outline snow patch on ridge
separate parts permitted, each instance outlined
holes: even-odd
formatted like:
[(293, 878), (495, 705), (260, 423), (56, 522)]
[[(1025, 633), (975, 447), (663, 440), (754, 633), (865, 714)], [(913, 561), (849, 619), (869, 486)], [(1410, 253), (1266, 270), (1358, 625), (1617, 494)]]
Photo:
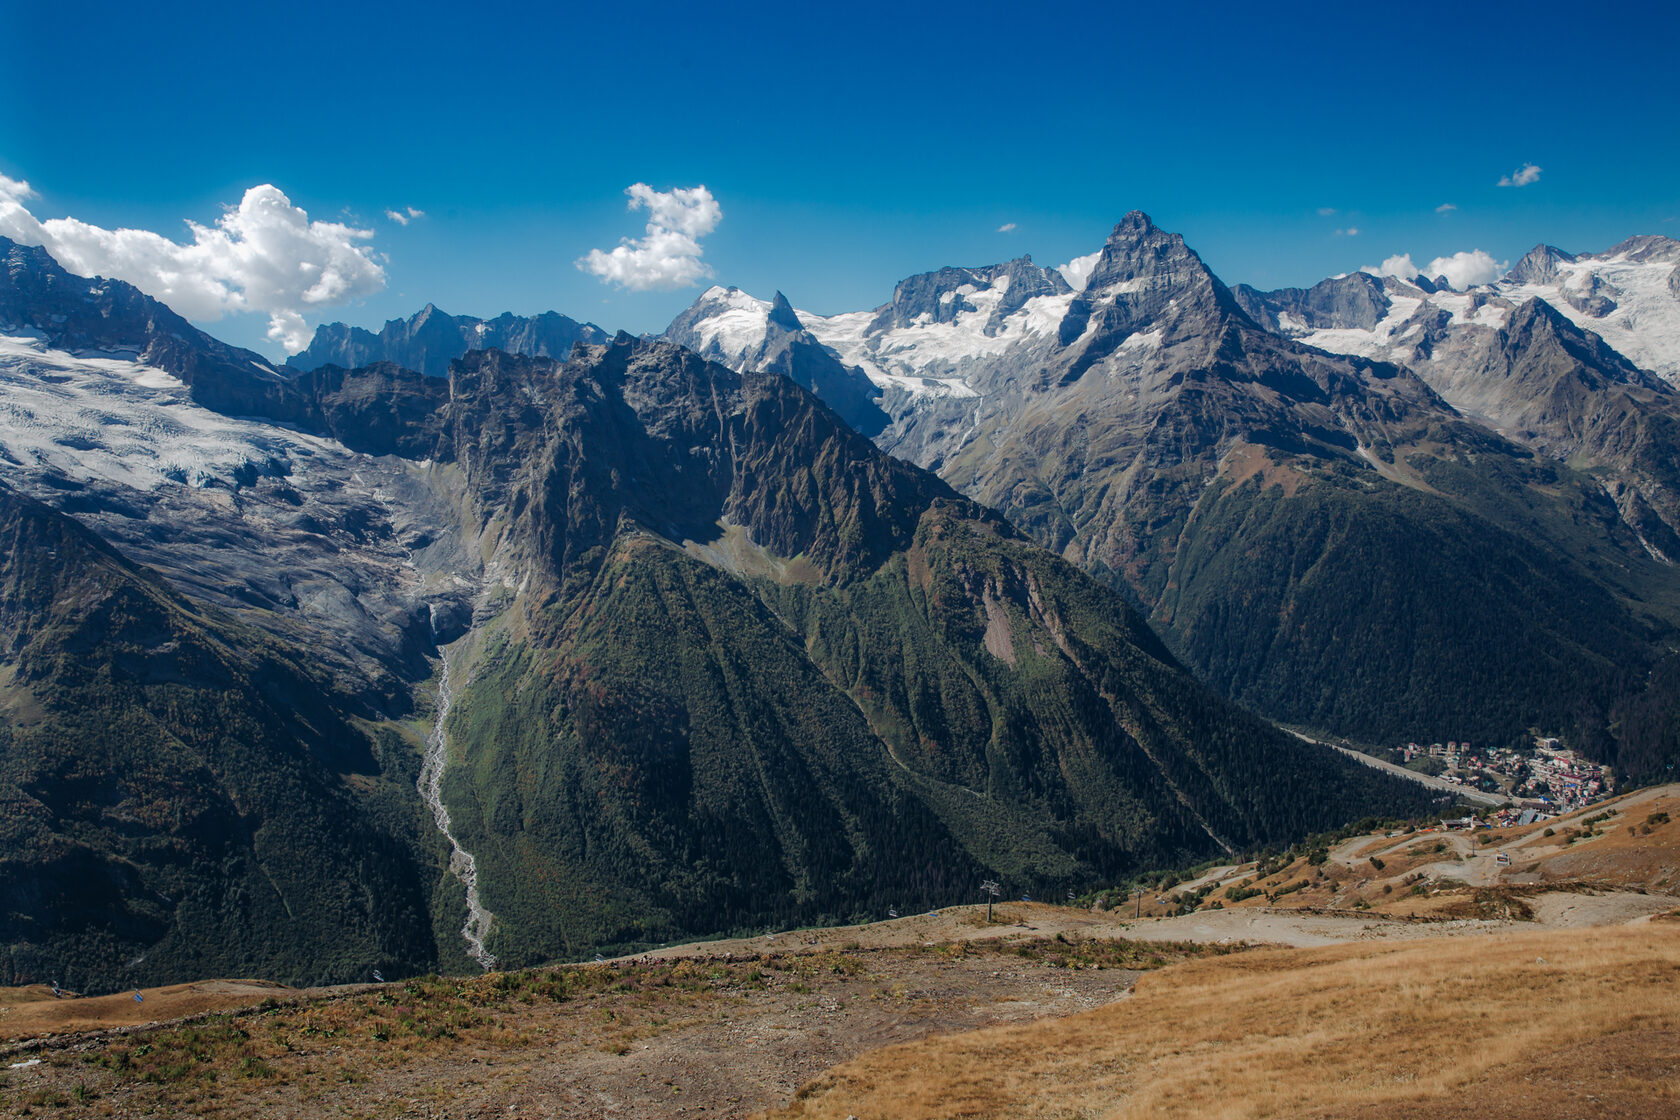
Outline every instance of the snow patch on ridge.
[(771, 305), (770, 301), (760, 300), (740, 290), (715, 286), (702, 294), (701, 301), (714, 306), (718, 309), (695, 323), (693, 329), (703, 352), (722, 354), (729, 363), (739, 363), (745, 356), (762, 345), (766, 336)]
[(1308, 345), (1336, 353), (1349, 354), (1384, 360), (1389, 359), (1391, 347), (1399, 340), (1395, 334), (1425, 300), (1395, 295), (1391, 299), (1391, 305), (1385, 317), (1369, 330), (1354, 328), (1328, 328), (1298, 333), (1283, 326), (1283, 332)]

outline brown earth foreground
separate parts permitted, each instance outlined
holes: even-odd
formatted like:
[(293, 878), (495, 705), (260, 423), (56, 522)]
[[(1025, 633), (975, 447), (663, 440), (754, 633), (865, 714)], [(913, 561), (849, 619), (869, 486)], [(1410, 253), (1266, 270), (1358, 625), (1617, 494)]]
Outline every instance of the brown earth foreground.
[(1640, 792), (1548, 825), (1493, 833), (1396, 832), (1348, 839), (1311, 853), (1221, 868), (1095, 909), (1007, 903), (989, 925), (980, 906), (871, 924), (674, 947), (633, 960), (302, 991), (254, 980), (216, 980), (85, 999), (55, 998), (46, 987), (0, 990), (0, 1117), (696, 1117), (1141, 1117), (1546, 1120), (1680, 1115), (1680, 786)]
[(942, 1038), (876, 1051), (816, 1078), (788, 1108), (769, 1114), (777, 1118), (1065, 1117), (1371, 1117), (1489, 1118), (1672, 1117), (1680, 1114), (1680, 922), (1665, 921), (1624, 928), (1499, 935), (1452, 943), (1425, 941), (1250, 953), (1177, 965), (1142, 978), (1129, 1000), (1081, 1015)]

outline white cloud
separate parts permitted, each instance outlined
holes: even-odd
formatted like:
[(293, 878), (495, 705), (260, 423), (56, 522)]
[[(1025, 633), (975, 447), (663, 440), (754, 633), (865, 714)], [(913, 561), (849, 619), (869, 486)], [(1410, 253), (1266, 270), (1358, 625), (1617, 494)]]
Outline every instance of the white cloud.
[(424, 211), (414, 207), (408, 207), (405, 211), (393, 209), (386, 209), (385, 214), (387, 219), (405, 227), (411, 221), (426, 216)]
[(1458, 210), (1456, 205), (1449, 202), (1441, 204), (1435, 208), (1435, 213), (1446, 213)]
[[(14, 180), (0, 173), (0, 208), (4, 207), (9, 201), (16, 200), (20, 201), (38, 197), (38, 192), (34, 191), (26, 181)], [(4, 209), (0, 209), (0, 215), (5, 213)]]
[(271, 313), (269, 327), (266, 334), (269, 339), (283, 346), (287, 353), (296, 354), (308, 346), (313, 336), (314, 330), (298, 312), (286, 310)]
[(1507, 271), (1509, 262), (1499, 262), (1483, 250), (1477, 249), (1468, 252), (1460, 251), (1449, 257), (1438, 257), (1431, 261), (1428, 267), (1428, 273), (1432, 278), (1444, 275), (1455, 289), (1461, 290), (1495, 282)]
[(1101, 250), (1075, 258), (1056, 269), (1074, 290), (1083, 290), (1086, 286), (1090, 275), (1101, 256)]
[(386, 283), (385, 272), (364, 244), (373, 232), (334, 222), (312, 221), (277, 188), (267, 184), (248, 189), (238, 207), (229, 209), (210, 227), (187, 221), (194, 241), (184, 245), (151, 231), (134, 229), (109, 230), (72, 218), (37, 219), (23, 203), (36, 195), (27, 184), (0, 176), (0, 235), (46, 249), (65, 269), (83, 276), (103, 276), (126, 281), (190, 319), (209, 322), (231, 312), (258, 312), (270, 315), (269, 336), (294, 351), (307, 344), (309, 335), (302, 312), (343, 303), (379, 291)]
[(1360, 271), (1379, 276), (1386, 276), (1409, 281), (1421, 274), (1409, 254), (1398, 254), (1385, 259), (1379, 266), (1362, 266)]
[(1318, 216), (1325, 217), (1333, 216), (1339, 213), (1338, 209), (1333, 207), (1321, 207), (1317, 209)]
[(1501, 178), (1497, 184), (1501, 187), (1523, 187), (1538, 181), (1542, 172), (1542, 168), (1532, 163), (1526, 163), (1511, 174)]
[(575, 262), (579, 269), (631, 290), (672, 289), (696, 285), (713, 272), (699, 260), (704, 252), (698, 240), (713, 231), (722, 219), (722, 209), (704, 185), (659, 193), (644, 183), (635, 183), (624, 192), (630, 197), (628, 209), (646, 208), (649, 212), (645, 237), (624, 240), (609, 253), (596, 248)]
[(1340, 228), (1335, 231), (1335, 236), (1358, 236), (1360, 232), (1359, 227), (1349, 227), (1347, 228)]
[(1408, 282), (1421, 275), (1434, 279), (1443, 275), (1454, 289), (1462, 290), (1495, 282), (1508, 270), (1508, 262), (1499, 262), (1483, 250), (1477, 249), (1468, 252), (1460, 251), (1449, 257), (1437, 257), (1430, 261), (1426, 268), (1419, 268), (1408, 254), (1395, 255), (1385, 259), (1380, 266), (1364, 266), (1361, 271), (1376, 275), (1394, 277)]
[(1007, 233), (1017, 229), (1017, 224), (1013, 222), (1009, 222), (999, 226), (997, 232), (1002, 233)]

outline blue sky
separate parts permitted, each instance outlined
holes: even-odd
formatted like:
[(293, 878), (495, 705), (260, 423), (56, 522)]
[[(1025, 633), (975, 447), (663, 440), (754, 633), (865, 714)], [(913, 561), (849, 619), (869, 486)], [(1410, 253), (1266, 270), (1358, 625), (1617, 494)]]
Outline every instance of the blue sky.
[[(614, 329), (660, 330), (699, 290), (627, 291), (575, 267), (579, 257), (642, 235), (648, 212), (627, 210), (626, 187), (708, 188), (723, 216), (696, 241), (715, 280), (827, 314), (885, 302), (898, 278), (946, 264), (986, 264), (1028, 252), (1047, 265), (1093, 250), (1124, 212), (1139, 207), (1186, 238), (1225, 280), (1267, 287), (1305, 283), (1406, 252), (1419, 261), (1477, 247), (1512, 261), (1538, 241), (1591, 251), (1638, 232), (1680, 233), (1680, 116), (1671, 56), (1680, 20), (1669, 5), (1595, 13), (1579, 5), (1212, 5), (1168, 12), (1165, 5), (577, 5), (530, 12), (520, 6), (362, 5), (0, 5), (0, 26), (15, 45), (0, 76), (0, 175), (31, 184), (28, 213), (191, 239), (185, 220), (211, 226), (253, 186), (272, 183), (311, 218), (375, 231), (357, 244), (381, 274), (297, 311), (311, 324), (336, 318), (371, 327), (432, 301), (454, 313), (561, 311)], [(267, 314), (232, 312), (205, 326), (220, 336), (276, 354)], [(1496, 185), (1530, 163), (1542, 170), (1527, 186)], [(383, 215), (421, 209), (405, 227)]]

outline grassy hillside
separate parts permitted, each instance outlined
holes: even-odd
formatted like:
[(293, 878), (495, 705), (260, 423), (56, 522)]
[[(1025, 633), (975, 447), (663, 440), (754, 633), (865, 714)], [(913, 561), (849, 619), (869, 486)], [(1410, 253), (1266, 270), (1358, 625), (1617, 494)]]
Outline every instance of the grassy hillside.
[[(486, 355), (457, 388), (476, 446), (520, 449), (478, 469), (481, 500), (520, 508), (505, 548), (530, 558), (521, 598), (463, 652), (446, 796), (463, 843), (476, 854), (485, 903), (497, 917), (489, 948), (508, 964), (772, 924), (826, 923), (970, 897), (983, 875), (1004, 876), (1014, 890), (1053, 891), (1277, 840), (1372, 813), (1421, 809), (1425, 794), (1278, 733), (1193, 681), (1117, 593), (1017, 535), (997, 517), (867, 443), (806, 392), (775, 375), (737, 375), (674, 348), (625, 340), (568, 366)], [(525, 386), (518, 410), (498, 387)]]
[(1531, 728), (1574, 729), (1582, 710), (1602, 700), (1620, 672), (1649, 658), (1648, 630), (1610, 589), (1559, 553), (1514, 530), (1497, 526), (1438, 495), (1372, 478), (1370, 472), (1330, 468), (1303, 479), (1291, 492), (1257, 478), (1213, 489), (1201, 501), (1172, 571), (1173, 586), (1159, 608), (1179, 648), (1217, 690), (1274, 717), (1377, 742), (1459, 739), (1505, 744)]

